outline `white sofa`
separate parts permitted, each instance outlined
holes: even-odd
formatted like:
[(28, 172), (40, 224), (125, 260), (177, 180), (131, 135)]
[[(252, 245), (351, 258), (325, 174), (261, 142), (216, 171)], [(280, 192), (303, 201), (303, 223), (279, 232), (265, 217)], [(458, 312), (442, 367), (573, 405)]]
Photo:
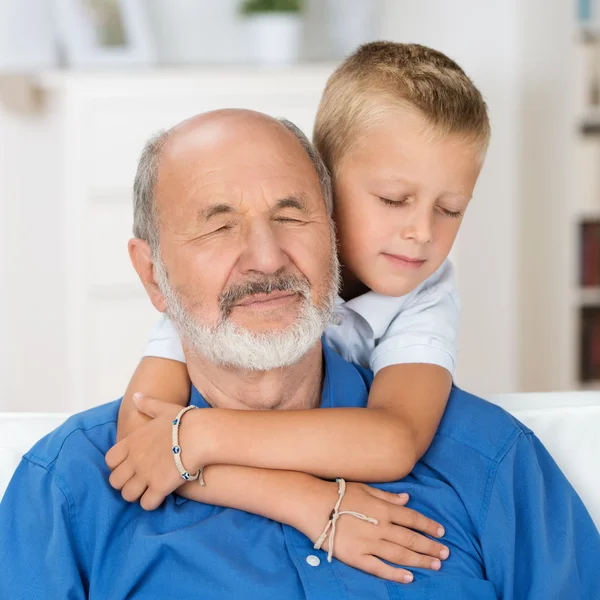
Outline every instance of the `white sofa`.
[[(600, 392), (577, 392), (571, 393), (518, 394), (494, 396), (488, 399), (503, 407), (532, 429), (540, 438), (582, 498), (598, 527), (600, 526)], [(39, 439), (64, 421), (68, 415), (56, 413), (39, 414), (31, 413), (0, 413), (0, 498), (4, 492), (21, 456)]]

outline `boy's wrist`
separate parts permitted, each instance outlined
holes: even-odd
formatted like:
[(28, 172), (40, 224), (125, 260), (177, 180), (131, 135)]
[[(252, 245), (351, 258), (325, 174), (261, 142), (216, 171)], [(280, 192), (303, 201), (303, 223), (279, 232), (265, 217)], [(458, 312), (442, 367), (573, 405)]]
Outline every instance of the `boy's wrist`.
[(323, 480), (308, 475), (309, 479), (296, 496), (294, 509), (291, 513), (289, 525), (297, 529), (314, 542), (322, 532), (326, 524), (330, 513), (337, 499), (337, 483)]
[(212, 429), (207, 425), (209, 409), (201, 409), (187, 412), (182, 419), (179, 432), (184, 464), (191, 473), (195, 473), (201, 468), (211, 464), (215, 464)]

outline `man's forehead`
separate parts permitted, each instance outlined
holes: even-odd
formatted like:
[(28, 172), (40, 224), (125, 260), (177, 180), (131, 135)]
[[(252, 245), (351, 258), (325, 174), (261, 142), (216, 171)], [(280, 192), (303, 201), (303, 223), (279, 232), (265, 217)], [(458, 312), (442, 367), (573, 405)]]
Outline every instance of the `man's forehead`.
[(202, 163), (189, 163), (180, 169), (180, 178), (182, 186), (188, 193), (200, 196), (218, 193), (227, 194), (234, 194), (247, 191), (249, 193), (262, 190), (266, 193), (279, 193), (294, 189), (298, 193), (308, 193), (319, 188), (318, 178), (311, 170), (307, 170), (297, 163), (284, 163), (272, 161), (258, 162), (254, 164), (248, 164), (232, 161), (218, 165)]
[(236, 144), (212, 144), (208, 145), (192, 140), (187, 143), (180, 143), (167, 148), (161, 161), (159, 179), (179, 180), (184, 185), (188, 184), (197, 186), (238, 185), (243, 182), (260, 178), (273, 181), (290, 179), (302, 179), (308, 182), (319, 181), (314, 165), (302, 147), (284, 146), (268, 140), (242, 141)]
[(309, 159), (298, 156), (287, 156), (271, 151), (261, 154), (259, 149), (255, 148), (250, 154), (233, 151), (220, 153), (213, 153), (209, 156), (191, 153), (186, 156), (172, 156), (162, 164), (159, 172), (158, 187), (165, 191), (177, 189), (199, 197), (216, 193), (227, 194), (241, 193), (245, 190), (252, 192), (258, 188), (279, 193), (292, 191), (310, 193), (321, 189), (316, 171)]
[(184, 203), (197, 208), (203, 204), (222, 202), (238, 204), (245, 198), (250, 199), (262, 198), (270, 204), (289, 197), (320, 198), (320, 185), (315, 166), (298, 138), (280, 123), (268, 116), (248, 111), (218, 111), (208, 118), (203, 115), (175, 127), (168, 135), (159, 167), (157, 186), (157, 196), (170, 205)]
[(180, 179), (180, 184), (170, 185), (168, 181), (164, 181), (157, 195), (162, 217), (192, 224), (212, 221), (216, 217), (237, 214), (252, 214), (273, 213), (283, 210), (298, 210), (307, 215), (313, 215), (323, 210), (324, 204), (318, 179), (305, 177), (293, 170), (282, 172), (267, 168), (243, 169), (235, 169), (230, 167), (201, 170), (197, 169), (187, 180)]
[(170, 130), (163, 154), (168, 159), (177, 160), (194, 155), (202, 156), (206, 160), (223, 153), (236, 153), (241, 154), (245, 152), (261, 154), (276, 150), (292, 154), (302, 154), (303, 150), (299, 141), (292, 133), (277, 120), (265, 114), (244, 110), (227, 109), (199, 115), (181, 123)]
[(190, 205), (201, 210), (209, 210), (216, 204), (228, 204), (234, 207), (248, 206), (261, 207), (269, 210), (277, 205), (281, 207), (291, 207), (292, 203), (282, 203), (283, 200), (293, 199), (296, 205), (308, 210), (309, 207), (318, 205), (322, 202), (320, 187), (317, 182), (293, 171), (279, 172), (274, 169), (238, 169), (222, 169), (207, 173), (205, 177), (198, 176), (185, 188), (185, 195), (190, 201)]

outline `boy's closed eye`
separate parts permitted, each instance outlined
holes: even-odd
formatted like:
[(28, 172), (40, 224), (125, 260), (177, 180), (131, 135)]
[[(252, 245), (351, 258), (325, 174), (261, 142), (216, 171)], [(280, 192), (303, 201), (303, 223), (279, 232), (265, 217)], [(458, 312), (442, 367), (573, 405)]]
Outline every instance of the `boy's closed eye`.
[[(393, 200), (380, 196), (379, 197), (380, 201), (384, 204), (388, 206), (395, 207), (401, 207), (406, 205), (409, 201), (409, 197), (405, 197), (399, 200)], [(448, 209), (441, 206), (438, 206), (439, 211), (446, 216), (453, 218), (459, 218), (463, 216), (463, 211), (453, 211)]]

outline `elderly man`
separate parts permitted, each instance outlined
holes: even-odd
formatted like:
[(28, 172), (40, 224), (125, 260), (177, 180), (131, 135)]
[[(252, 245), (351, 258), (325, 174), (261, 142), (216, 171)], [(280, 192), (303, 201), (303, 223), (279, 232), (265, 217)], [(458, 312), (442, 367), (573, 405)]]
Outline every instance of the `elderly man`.
[[(301, 522), (308, 508), (296, 503), (297, 521), (282, 525), (261, 516), (170, 495), (156, 511), (146, 512), (137, 504), (129, 504), (109, 485), (105, 454), (115, 443), (119, 401), (76, 415), (40, 442), (23, 458), (0, 507), (0, 598), (12, 599), (233, 598), (463, 598), (568, 598), (589, 600), (600, 597), (600, 539), (584, 506), (536, 437), (502, 410), (454, 388), (434, 443), (407, 479), (382, 486), (390, 492), (410, 491), (414, 508), (447, 524), (445, 540), (452, 553), (440, 572), (424, 571), (408, 586), (380, 579), (336, 561), (321, 561)], [(192, 384), (191, 404), (216, 407), (295, 408), (365, 406), (371, 374), (348, 363), (319, 341), (331, 313), (337, 275), (332, 230), (324, 197), (328, 195), (325, 171), (306, 140), (290, 126), (249, 111), (221, 111), (193, 118), (147, 146), (138, 171), (138, 185), (156, 195), (156, 206), (137, 204), (137, 231), (147, 239), (131, 243), (132, 260), (155, 306), (169, 312), (182, 334)], [(217, 319), (218, 301), (233, 271), (239, 297), (247, 281), (279, 276), (304, 294), (280, 294), (268, 309), (243, 301), (234, 331), (206, 326)], [(243, 246), (236, 235), (224, 243), (198, 236), (198, 220), (233, 212), (244, 229)], [(249, 378), (243, 369), (221, 365), (269, 364), (274, 354), (286, 357), (286, 366)], [(303, 485), (332, 487), (336, 484), (306, 477)], [(303, 226), (285, 224), (291, 213), (303, 215)], [(227, 467), (217, 467), (208, 487), (218, 486), (218, 468), (227, 477)], [(293, 503), (296, 489), (290, 478), (290, 492), (283, 501)], [(240, 487), (252, 484), (240, 471)], [(152, 224), (155, 218), (160, 224), (160, 241)], [(243, 329), (264, 335), (244, 336)], [(268, 471), (259, 483), (268, 485)]]

